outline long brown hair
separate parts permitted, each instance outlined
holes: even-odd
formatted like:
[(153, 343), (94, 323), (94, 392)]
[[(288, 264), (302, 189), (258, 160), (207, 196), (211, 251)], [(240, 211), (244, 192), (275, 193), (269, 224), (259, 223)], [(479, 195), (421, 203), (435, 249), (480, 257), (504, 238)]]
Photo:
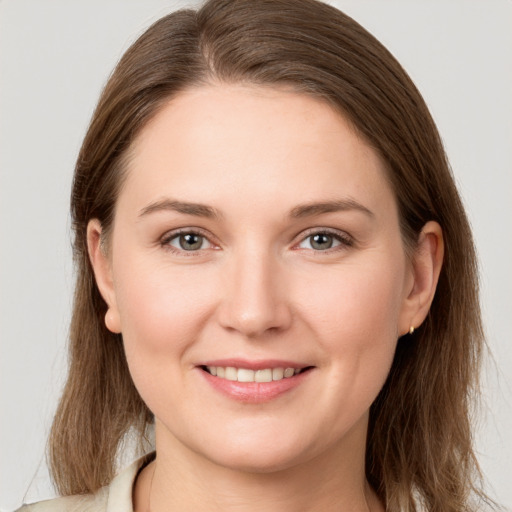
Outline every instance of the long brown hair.
[(122, 183), (128, 149), (139, 132), (169, 98), (185, 88), (211, 82), (285, 85), (335, 106), (383, 159), (397, 200), (404, 245), (412, 249), (425, 222), (435, 219), (443, 228), (446, 253), (435, 298), (425, 323), (412, 335), (400, 339), (389, 378), (371, 408), (366, 460), (366, 476), (389, 511), (472, 511), (474, 498), (486, 500), (479, 487), (480, 475), (472, 447), (471, 426), (472, 403), (478, 389), (478, 372), (483, 340), (478, 294), (477, 266), (471, 232), (435, 125), (419, 92), (395, 58), (366, 30), (339, 10), (314, 0), (209, 0), (198, 10), (180, 10), (157, 21), (125, 53), (104, 89), (76, 163), (71, 205), (77, 278), (70, 336), (70, 365), (67, 383), (54, 421), (50, 441), (50, 462), (57, 489), (64, 495), (95, 491), (112, 479), (119, 446), (129, 431), (143, 433), (154, 418), (134, 388), (125, 359), (121, 336), (110, 333), (104, 325), (106, 305), (98, 292), (87, 253), (86, 228), (89, 219), (98, 218), (107, 236), (112, 223), (117, 196)]

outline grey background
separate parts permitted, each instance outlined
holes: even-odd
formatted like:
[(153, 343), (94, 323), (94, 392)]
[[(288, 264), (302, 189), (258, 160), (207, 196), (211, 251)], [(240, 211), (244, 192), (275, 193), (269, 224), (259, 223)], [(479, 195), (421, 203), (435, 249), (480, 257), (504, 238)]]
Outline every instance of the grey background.
[[(97, 98), (112, 67), (131, 42), (153, 21), (173, 9), (195, 3), (158, 0), (0, 0), (0, 467), (0, 511), (12, 510), (23, 501), (32, 501), (52, 496), (44, 456), (47, 433), (65, 375), (65, 347), (73, 281), (70, 248), (68, 200), (73, 164)], [(437, 121), (473, 226), (482, 265), (482, 299), (488, 339), (496, 363), (489, 359), (484, 383), (485, 398), (476, 438), (482, 466), (493, 495), (505, 505), (512, 506), (512, 433), (512, 346), (510, 338), (512, 268), (512, 3), (508, 0), (401, 0), (340, 0), (332, 3), (346, 11), (378, 37), (396, 55), (420, 88)]]

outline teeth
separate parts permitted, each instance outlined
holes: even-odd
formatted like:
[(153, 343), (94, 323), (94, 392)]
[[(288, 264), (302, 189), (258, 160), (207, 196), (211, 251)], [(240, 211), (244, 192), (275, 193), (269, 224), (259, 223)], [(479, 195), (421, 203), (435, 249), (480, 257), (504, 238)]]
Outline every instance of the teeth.
[(256, 370), (257, 371), (243, 368), (227, 367), (207, 366), (206, 369), (211, 375), (228, 380), (242, 382), (259, 382), (261, 383), (281, 380), (284, 378), (289, 378), (300, 373), (301, 369), (299, 368), (272, 368)]
[(272, 380), (281, 380), (284, 376), (284, 369), (282, 368), (274, 368), (272, 371)]
[(253, 370), (245, 369), (238, 369), (237, 374), (237, 380), (240, 382), (254, 382), (255, 380), (255, 373)]
[(226, 367), (225, 372), (225, 379), (232, 381), (234, 381), (238, 380), (237, 375), (238, 372), (236, 368), (232, 367)]
[(287, 378), (292, 377), (294, 374), (294, 369), (292, 368), (286, 368), (284, 371), (284, 377)]
[[(255, 373), (255, 382), (270, 382), (273, 380), (272, 371), (271, 369), (265, 369), (261, 370), (257, 370)], [(242, 370), (239, 370), (239, 374), (240, 372)]]

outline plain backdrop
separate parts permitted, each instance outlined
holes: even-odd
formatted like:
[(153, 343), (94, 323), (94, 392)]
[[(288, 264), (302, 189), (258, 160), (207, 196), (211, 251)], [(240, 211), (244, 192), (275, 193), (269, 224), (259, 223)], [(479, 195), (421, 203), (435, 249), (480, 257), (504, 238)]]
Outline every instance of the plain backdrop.
[[(12, 510), (21, 504), (53, 496), (44, 457), (47, 433), (66, 372), (65, 349), (73, 283), (68, 208), (68, 199), (74, 161), (101, 88), (121, 54), (150, 23), (171, 10), (195, 3), (155, 0), (0, 0), (0, 426), (0, 511)], [(331, 2), (347, 12), (380, 39), (404, 65), (423, 94), (438, 125), (474, 229), (482, 267), (482, 301), (489, 344), (495, 359), (486, 364), (484, 409), (475, 437), (481, 462), (492, 495), (509, 508), (512, 504), (512, 394), (511, 390), (512, 356), (511, 327), (512, 249), (512, 3), (508, 0), (413, 0), (343, 0)]]

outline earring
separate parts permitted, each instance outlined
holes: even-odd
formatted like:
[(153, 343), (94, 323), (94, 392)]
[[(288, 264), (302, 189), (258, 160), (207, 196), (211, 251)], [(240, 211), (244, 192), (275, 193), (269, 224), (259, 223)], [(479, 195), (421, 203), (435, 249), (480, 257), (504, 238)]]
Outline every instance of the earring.
[(414, 333), (415, 329), (415, 327), (414, 326), (410, 326), (409, 333), (411, 335)]

